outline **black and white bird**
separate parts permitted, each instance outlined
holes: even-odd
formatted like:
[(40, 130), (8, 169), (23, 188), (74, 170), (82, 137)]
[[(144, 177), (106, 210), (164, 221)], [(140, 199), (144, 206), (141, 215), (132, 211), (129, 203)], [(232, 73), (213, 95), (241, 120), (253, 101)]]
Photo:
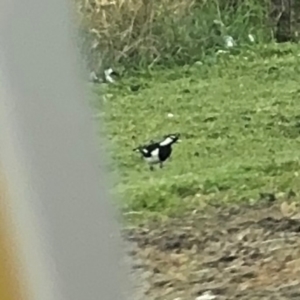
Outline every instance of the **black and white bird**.
[(89, 76), (89, 81), (95, 83), (115, 83), (116, 79), (120, 77), (120, 74), (112, 69), (113, 68), (109, 68), (105, 70), (102, 73), (98, 74), (94, 71), (91, 72)]
[(133, 150), (140, 153), (141, 154), (143, 159), (149, 164), (150, 168), (150, 170), (153, 170), (155, 164), (159, 164), (161, 169), (163, 167), (163, 163), (171, 156), (172, 152), (172, 145), (177, 142), (180, 142), (180, 134), (176, 133), (177, 134), (171, 134), (164, 136), (163, 140), (159, 141), (161, 142), (157, 142), (151, 141), (149, 145), (140, 146), (134, 149)]

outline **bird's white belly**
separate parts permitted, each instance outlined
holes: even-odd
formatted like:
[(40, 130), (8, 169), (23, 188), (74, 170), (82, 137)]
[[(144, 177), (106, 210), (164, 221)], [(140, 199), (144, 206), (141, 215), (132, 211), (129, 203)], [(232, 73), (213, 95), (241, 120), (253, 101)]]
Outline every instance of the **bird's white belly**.
[(160, 162), (159, 155), (158, 157), (159, 151), (157, 148), (156, 150), (152, 151), (151, 156), (152, 157), (145, 157), (145, 160), (150, 164), (155, 164)]
[(150, 164), (155, 164), (160, 162), (159, 158), (157, 157), (148, 157), (150, 158), (145, 158), (146, 161)]

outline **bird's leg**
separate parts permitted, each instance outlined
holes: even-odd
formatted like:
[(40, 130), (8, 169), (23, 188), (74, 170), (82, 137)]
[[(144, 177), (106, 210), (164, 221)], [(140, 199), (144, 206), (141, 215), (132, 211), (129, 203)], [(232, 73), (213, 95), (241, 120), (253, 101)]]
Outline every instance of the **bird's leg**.
[(150, 165), (150, 171), (153, 171), (154, 169), (153, 165)]
[(163, 164), (164, 163), (160, 162), (160, 168), (163, 168)]

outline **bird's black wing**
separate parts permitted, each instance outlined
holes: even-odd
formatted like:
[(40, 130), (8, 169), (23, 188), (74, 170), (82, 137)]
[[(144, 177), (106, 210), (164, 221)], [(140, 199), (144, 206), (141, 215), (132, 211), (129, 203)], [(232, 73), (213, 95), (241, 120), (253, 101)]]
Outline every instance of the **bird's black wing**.
[(151, 157), (151, 153), (155, 150), (159, 148), (159, 143), (152, 143), (147, 145), (146, 145), (141, 149), (141, 153), (142, 153), (144, 157)]

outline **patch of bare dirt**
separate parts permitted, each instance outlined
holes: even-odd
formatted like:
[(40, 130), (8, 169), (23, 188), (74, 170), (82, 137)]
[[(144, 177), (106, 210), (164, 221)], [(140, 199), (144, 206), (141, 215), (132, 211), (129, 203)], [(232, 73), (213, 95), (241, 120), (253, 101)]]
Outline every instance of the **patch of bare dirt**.
[(126, 238), (136, 245), (130, 252), (135, 258), (134, 268), (140, 272), (140, 278), (146, 283), (145, 298), (170, 300), (221, 299), (252, 299), (300, 299), (300, 218), (295, 204), (279, 203), (272, 202), (268, 204), (235, 206), (224, 208), (214, 208), (209, 211), (186, 215), (180, 218), (159, 223), (155, 222), (125, 232)]

